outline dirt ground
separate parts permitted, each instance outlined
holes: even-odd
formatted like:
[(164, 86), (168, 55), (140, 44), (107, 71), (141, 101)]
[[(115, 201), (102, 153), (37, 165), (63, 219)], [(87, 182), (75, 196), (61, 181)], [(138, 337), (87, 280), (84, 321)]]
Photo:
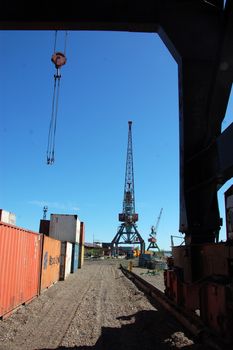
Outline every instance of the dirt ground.
[(125, 277), (119, 269), (119, 262), (111, 260), (105, 261), (91, 261), (86, 263), (82, 269), (69, 276), (66, 281), (60, 282), (50, 288), (29, 304), (21, 308), (9, 318), (0, 322), (0, 350), (73, 349), (82, 350), (143, 350), (178, 349), (178, 348), (191, 350), (196, 349), (208, 349), (208, 348), (195, 343), (178, 323), (168, 314), (160, 308), (156, 309), (140, 291), (136, 288), (134, 284)]
[[(164, 292), (165, 289), (164, 280), (163, 270), (158, 271), (150, 270), (146, 268), (137, 267), (133, 267), (133, 269), (132, 271), (137, 275), (144, 279), (151, 284), (155, 286), (155, 287), (163, 292)], [(127, 267), (126, 264), (125, 267)]]

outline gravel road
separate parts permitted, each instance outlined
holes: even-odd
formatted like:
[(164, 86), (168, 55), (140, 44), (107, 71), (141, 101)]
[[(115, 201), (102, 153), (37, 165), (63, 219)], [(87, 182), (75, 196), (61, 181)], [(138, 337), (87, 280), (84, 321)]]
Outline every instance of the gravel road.
[(139, 291), (133, 283), (126, 278), (118, 268), (118, 261), (108, 260), (106, 261), (94, 261), (88, 262), (76, 273), (69, 276), (66, 281), (60, 282), (50, 288), (29, 304), (21, 308), (9, 318), (4, 321), (0, 321), (0, 350), (73, 349), (82, 350), (142, 350), (179, 349), (208, 349), (208, 348), (194, 343), (177, 322), (164, 311), (151, 305), (143, 293)]

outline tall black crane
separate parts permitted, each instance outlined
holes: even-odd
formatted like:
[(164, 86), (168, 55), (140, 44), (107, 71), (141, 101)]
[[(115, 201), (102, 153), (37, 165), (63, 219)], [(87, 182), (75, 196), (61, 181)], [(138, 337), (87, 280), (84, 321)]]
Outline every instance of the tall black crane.
[(145, 252), (145, 243), (137, 229), (136, 223), (138, 220), (138, 214), (135, 213), (135, 206), (134, 183), (133, 158), (132, 141), (132, 121), (128, 121), (128, 138), (127, 157), (126, 162), (125, 183), (124, 187), (123, 210), (119, 215), (119, 220), (121, 224), (116, 234), (111, 243), (112, 245), (112, 249), (114, 254), (118, 255), (118, 244), (140, 244), (141, 253)]

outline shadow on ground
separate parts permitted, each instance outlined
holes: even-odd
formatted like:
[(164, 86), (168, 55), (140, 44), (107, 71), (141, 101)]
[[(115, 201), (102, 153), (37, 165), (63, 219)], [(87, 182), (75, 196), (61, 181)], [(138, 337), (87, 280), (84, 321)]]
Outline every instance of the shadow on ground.
[[(102, 327), (101, 335), (95, 345), (91, 346), (79, 346), (69, 347), (61, 346), (56, 349), (63, 350), (140, 350), (157, 350), (176, 349), (181, 348), (182, 350), (207, 349), (207, 347), (204, 347), (198, 344), (194, 344), (188, 339), (184, 337), (181, 327), (168, 315), (157, 311), (140, 311), (135, 314), (127, 316), (123, 316), (118, 318), (122, 323), (121, 328)], [(40, 349), (43, 350), (51, 350), (49, 349)]]

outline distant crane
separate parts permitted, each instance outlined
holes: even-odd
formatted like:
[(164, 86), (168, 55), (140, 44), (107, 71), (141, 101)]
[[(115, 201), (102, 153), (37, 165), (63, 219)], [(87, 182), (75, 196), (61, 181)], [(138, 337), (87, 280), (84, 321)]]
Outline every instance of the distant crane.
[(46, 207), (45, 205), (43, 208), (43, 220), (46, 220), (46, 216), (48, 209), (47, 205)]
[(156, 225), (151, 227), (151, 232), (149, 236), (151, 237), (148, 240), (149, 244), (147, 250), (154, 249), (158, 249), (159, 252), (160, 250), (160, 249), (157, 243), (157, 234), (158, 228), (160, 221), (163, 209), (164, 208), (161, 208), (157, 221)]
[(127, 157), (126, 162), (125, 183), (124, 187), (123, 210), (119, 215), (119, 221), (122, 222), (116, 234), (111, 243), (112, 248), (112, 252), (114, 255), (118, 255), (118, 244), (140, 244), (141, 253), (144, 253), (145, 249), (145, 243), (137, 229), (136, 222), (138, 219), (138, 214), (135, 213), (135, 207), (134, 184), (133, 157), (132, 144), (132, 121), (128, 121), (128, 138)]

